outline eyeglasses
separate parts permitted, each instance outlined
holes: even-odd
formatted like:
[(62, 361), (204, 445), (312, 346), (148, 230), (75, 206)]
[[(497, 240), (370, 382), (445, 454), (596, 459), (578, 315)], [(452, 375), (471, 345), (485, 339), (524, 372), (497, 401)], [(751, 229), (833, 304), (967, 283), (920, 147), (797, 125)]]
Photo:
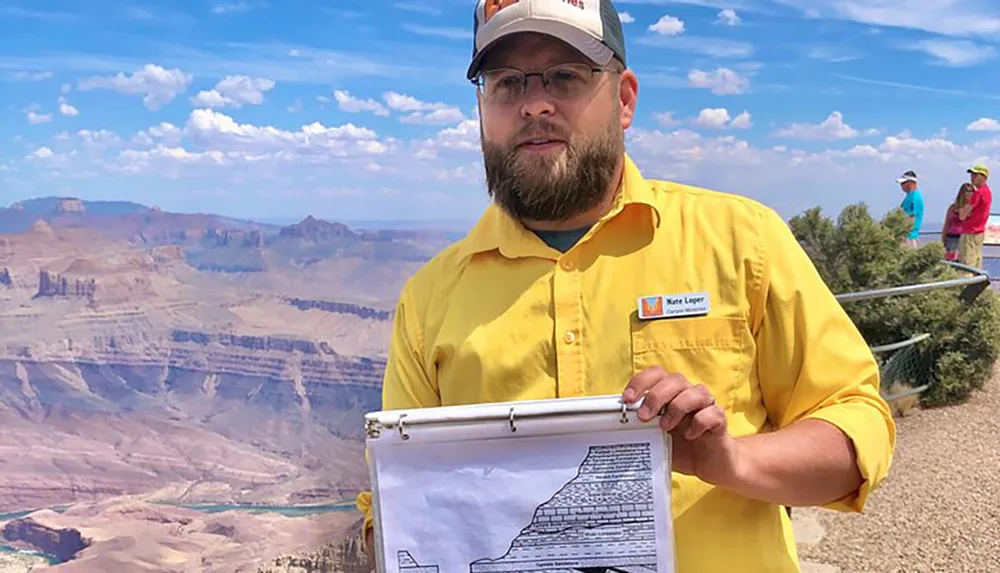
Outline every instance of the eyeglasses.
[(540, 72), (529, 73), (513, 68), (499, 68), (480, 72), (473, 81), (480, 89), (489, 102), (503, 105), (513, 103), (520, 99), (527, 90), (528, 79), (533, 76), (540, 77), (544, 87), (549, 95), (559, 100), (571, 100), (588, 93), (595, 84), (594, 77), (597, 73), (612, 71), (582, 63), (556, 64)]

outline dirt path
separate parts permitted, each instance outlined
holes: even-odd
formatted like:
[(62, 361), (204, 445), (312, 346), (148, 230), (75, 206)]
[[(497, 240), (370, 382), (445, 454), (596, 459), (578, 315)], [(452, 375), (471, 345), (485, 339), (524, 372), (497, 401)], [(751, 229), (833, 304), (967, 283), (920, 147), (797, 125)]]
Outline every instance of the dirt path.
[(888, 480), (871, 496), (864, 515), (852, 515), (820, 510), (796, 510), (796, 527), (804, 573), (988, 573), (1000, 572), (1000, 375), (995, 374), (984, 389), (966, 404), (950, 408), (911, 412), (907, 417), (897, 418), (898, 432), (896, 453)]

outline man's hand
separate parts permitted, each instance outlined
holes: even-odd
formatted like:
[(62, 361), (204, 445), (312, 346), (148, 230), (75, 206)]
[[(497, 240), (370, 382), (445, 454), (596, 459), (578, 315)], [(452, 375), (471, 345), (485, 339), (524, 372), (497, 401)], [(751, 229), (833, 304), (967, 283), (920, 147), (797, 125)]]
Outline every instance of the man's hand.
[(638, 417), (647, 422), (662, 412), (660, 427), (672, 435), (673, 471), (695, 476), (707, 483), (728, 489), (746, 497), (788, 506), (815, 506), (841, 499), (857, 491), (864, 481), (856, 463), (854, 443), (838, 428), (821, 419), (804, 419), (777, 431), (734, 438), (728, 430), (724, 413), (704, 386), (691, 384), (683, 375), (666, 373), (661, 367), (654, 367), (637, 374), (625, 388), (622, 398), (627, 403), (634, 403), (645, 395)]
[(724, 487), (734, 486), (740, 479), (740, 463), (739, 446), (728, 430), (725, 415), (707, 388), (702, 385), (694, 385), (681, 374), (671, 374), (659, 367), (653, 367), (638, 374), (630, 381), (623, 393), (623, 401), (631, 404), (646, 395), (638, 412), (639, 419), (645, 423), (662, 412), (660, 427), (672, 436), (673, 459), (672, 463), (674, 471), (695, 476), (708, 483)]

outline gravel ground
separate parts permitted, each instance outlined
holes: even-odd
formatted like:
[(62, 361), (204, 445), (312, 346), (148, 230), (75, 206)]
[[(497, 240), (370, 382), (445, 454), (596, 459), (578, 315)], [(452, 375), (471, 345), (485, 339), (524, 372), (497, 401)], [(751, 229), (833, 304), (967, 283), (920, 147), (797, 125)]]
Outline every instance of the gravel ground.
[(944, 409), (912, 410), (907, 416), (897, 419), (898, 432), (896, 452), (889, 476), (880, 488), (873, 493), (862, 516), (829, 511), (810, 511), (825, 531), (818, 543), (804, 543), (799, 546), (802, 559), (834, 567), (813, 569), (845, 573), (1000, 572), (1000, 372), (996, 372), (984, 389), (964, 405)]

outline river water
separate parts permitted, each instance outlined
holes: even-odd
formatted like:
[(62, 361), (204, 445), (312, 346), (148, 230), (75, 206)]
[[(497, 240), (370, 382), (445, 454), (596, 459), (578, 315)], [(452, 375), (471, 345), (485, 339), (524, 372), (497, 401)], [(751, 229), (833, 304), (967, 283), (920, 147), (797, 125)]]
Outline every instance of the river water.
[[(287, 517), (302, 517), (324, 513), (340, 511), (352, 511), (355, 506), (353, 501), (346, 501), (337, 503), (321, 505), (301, 506), (240, 505), (236, 504), (162, 504), (183, 508), (190, 509), (210, 514), (228, 511), (242, 511), (252, 513), (278, 513)], [(54, 556), (36, 551), (19, 549), (0, 542), (0, 553), (42, 557), (52, 565), (60, 564), (60, 560)], [(30, 510), (8, 513), (0, 513), (0, 522), (23, 518), (39, 509)], [(60, 513), (64, 512), (68, 506), (54, 506), (47, 509)]]

